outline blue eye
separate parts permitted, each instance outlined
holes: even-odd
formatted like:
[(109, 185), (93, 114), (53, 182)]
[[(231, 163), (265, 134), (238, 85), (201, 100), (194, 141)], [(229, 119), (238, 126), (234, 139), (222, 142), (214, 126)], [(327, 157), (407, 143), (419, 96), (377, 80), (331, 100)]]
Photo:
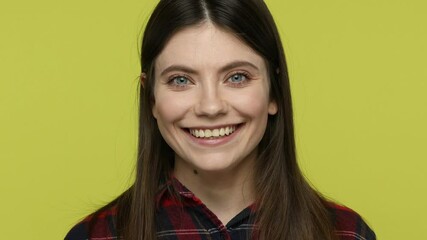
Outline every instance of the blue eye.
[(247, 77), (241, 74), (234, 74), (234, 75), (230, 77), (230, 81), (234, 83), (241, 82), (245, 80), (246, 78)]
[(189, 82), (188, 78), (187, 78), (183, 76), (178, 76), (171, 79), (171, 84), (178, 86), (184, 86), (189, 84)]
[(247, 75), (242, 73), (236, 73), (232, 75), (228, 78), (228, 81), (232, 84), (241, 84), (245, 83), (248, 79)]

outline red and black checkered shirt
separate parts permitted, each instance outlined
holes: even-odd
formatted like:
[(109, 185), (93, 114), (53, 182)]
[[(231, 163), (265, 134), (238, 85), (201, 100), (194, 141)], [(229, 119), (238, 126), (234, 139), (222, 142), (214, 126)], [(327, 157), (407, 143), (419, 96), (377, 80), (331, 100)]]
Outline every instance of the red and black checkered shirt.
[[(159, 208), (156, 215), (157, 227), (157, 238), (163, 240), (202, 240), (207, 239), (220, 240), (245, 240), (256, 226), (251, 221), (254, 210), (251, 206), (245, 209), (236, 216), (225, 226), (221, 222), (193, 193), (175, 179), (173, 183), (182, 197), (181, 201), (177, 201), (166, 190), (161, 192), (158, 197)], [(357, 213), (348, 208), (337, 205), (331, 205), (329, 209), (334, 220), (336, 232), (340, 240), (375, 240), (376, 237), (374, 233)], [(88, 231), (88, 223), (91, 217), (90, 216), (72, 228), (64, 239), (67, 240), (113, 240), (118, 238), (114, 224), (114, 219), (116, 215), (116, 208), (113, 207), (98, 214), (95, 226), (91, 232)]]

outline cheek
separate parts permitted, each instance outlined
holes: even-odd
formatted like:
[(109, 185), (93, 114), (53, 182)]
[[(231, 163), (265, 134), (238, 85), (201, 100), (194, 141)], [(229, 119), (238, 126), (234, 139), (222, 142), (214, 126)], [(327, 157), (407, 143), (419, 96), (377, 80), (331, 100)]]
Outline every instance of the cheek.
[(188, 108), (188, 101), (181, 97), (174, 96), (174, 94), (163, 94), (155, 94), (155, 103), (152, 110), (154, 116), (158, 122), (165, 124), (179, 120), (185, 113)]
[(159, 124), (166, 122), (173, 121), (174, 117), (174, 112), (172, 111), (168, 111), (169, 107), (161, 102), (156, 102), (156, 103), (153, 107), (153, 115), (156, 119)]
[(268, 97), (268, 93), (262, 89), (252, 89), (249, 91), (245, 91), (238, 95), (234, 95), (232, 102), (233, 102), (235, 106), (240, 112), (252, 117), (261, 117), (268, 114), (268, 106), (269, 102)]

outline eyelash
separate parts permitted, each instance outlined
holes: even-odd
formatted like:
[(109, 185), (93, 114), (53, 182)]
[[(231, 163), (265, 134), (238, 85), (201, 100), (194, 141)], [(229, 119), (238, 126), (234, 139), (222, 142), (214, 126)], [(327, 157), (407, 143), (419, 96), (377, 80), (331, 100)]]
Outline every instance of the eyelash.
[[(242, 87), (246, 85), (250, 79), (251, 79), (249, 74), (246, 72), (241, 71), (237, 71), (232, 73), (226, 78), (226, 83), (232, 86), (233, 87)], [(190, 84), (192, 83), (189, 76), (185, 75), (172, 75), (166, 83), (174, 88), (185, 88)], [(233, 83), (231, 80), (232, 76), (233, 77), (237, 75), (239, 75), (245, 78), (241, 81), (237, 83)], [(187, 82), (186, 84), (178, 84), (174, 81), (180, 78), (183, 78), (188, 81)]]
[[(241, 87), (247, 84), (247, 83), (250, 79), (250, 75), (248, 73), (240, 71), (236, 71), (238, 72), (233, 72), (227, 79), (228, 83), (235, 87)], [(236, 83), (231, 82), (231, 78), (237, 75), (238, 75), (239, 75), (245, 78), (245, 79), (240, 82)]]
[(169, 85), (175, 88), (183, 88), (188, 87), (186, 86), (190, 83), (183, 84), (185, 85), (179, 84), (178, 84), (174, 81), (180, 78), (184, 78), (185, 79), (189, 82), (191, 83), (191, 82), (190, 78), (186, 75), (174, 75), (170, 77), (167, 83)]

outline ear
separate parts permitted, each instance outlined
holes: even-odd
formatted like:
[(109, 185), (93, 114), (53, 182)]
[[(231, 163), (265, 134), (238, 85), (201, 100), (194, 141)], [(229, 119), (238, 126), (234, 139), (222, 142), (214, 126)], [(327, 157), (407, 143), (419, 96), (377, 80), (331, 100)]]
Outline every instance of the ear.
[(274, 115), (276, 114), (278, 110), (276, 101), (272, 100), (269, 103), (268, 108), (268, 112), (270, 115)]
[(140, 83), (142, 87), (143, 89), (145, 84), (146, 78), (147, 78), (146, 73), (142, 72), (140, 75)]
[[(142, 72), (144, 73), (141, 73), (140, 78), (141, 86), (144, 90), (145, 86), (145, 83), (147, 79), (147, 77), (146, 73)], [(152, 104), (152, 114), (155, 119), (159, 118), (158, 117), (158, 113), (155, 102), (153, 99)]]
[[(142, 72), (140, 75), (140, 83), (142, 88), (145, 88), (145, 83), (147, 79), (147, 77), (146, 73)], [(156, 108), (155, 103), (153, 103), (152, 109), (152, 113), (154, 118), (157, 119), (158, 114)]]
[(154, 118), (157, 120), (158, 116), (158, 114), (157, 109), (155, 104), (153, 104), (152, 109), (152, 113)]

